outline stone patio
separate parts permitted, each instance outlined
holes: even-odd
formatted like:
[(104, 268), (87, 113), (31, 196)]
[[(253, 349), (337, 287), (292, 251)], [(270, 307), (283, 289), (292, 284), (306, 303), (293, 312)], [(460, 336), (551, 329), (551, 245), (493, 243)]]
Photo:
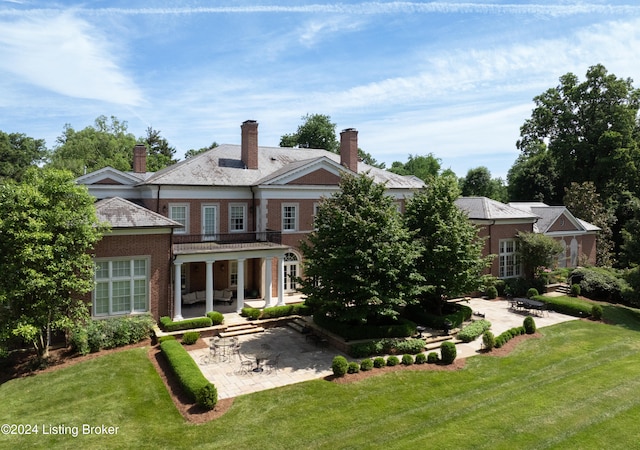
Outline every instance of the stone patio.
[[(219, 399), (234, 397), (259, 391), (320, 378), (332, 375), (331, 364), (335, 355), (343, 355), (349, 360), (355, 360), (331, 347), (325, 348), (316, 346), (313, 342), (306, 340), (304, 335), (286, 326), (267, 329), (261, 333), (238, 336), (241, 353), (254, 356), (258, 353), (273, 354), (281, 353), (277, 370), (257, 372), (251, 370), (242, 372), (240, 358), (236, 355), (231, 355), (224, 361), (203, 362), (203, 357), (210, 353), (208, 348), (197, 349), (189, 352), (201, 369), (206, 378), (217, 386)], [(509, 303), (504, 300), (489, 300), (474, 298), (462, 304), (468, 304), (474, 313), (481, 313), (492, 324), (491, 330), (496, 336), (510, 328), (521, 326), (526, 314), (509, 310)], [(553, 312), (546, 312), (540, 317), (534, 317), (538, 329), (577, 318)], [(481, 338), (469, 343), (460, 343), (456, 345), (458, 358), (464, 358), (477, 355), (481, 347)], [(227, 313), (225, 317), (225, 323), (247, 321), (235, 313)], [(210, 338), (204, 338), (208, 345)]]

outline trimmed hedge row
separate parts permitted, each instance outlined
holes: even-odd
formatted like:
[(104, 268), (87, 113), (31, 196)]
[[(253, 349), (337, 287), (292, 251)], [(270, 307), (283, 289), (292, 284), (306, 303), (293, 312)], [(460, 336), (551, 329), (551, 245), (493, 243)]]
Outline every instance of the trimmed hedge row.
[(491, 323), (485, 319), (481, 319), (473, 322), (460, 330), (456, 337), (466, 343), (474, 341), (476, 339), (491, 327)]
[(419, 305), (408, 305), (405, 309), (404, 316), (413, 321), (429, 327), (440, 330), (445, 328), (445, 321), (449, 321), (452, 328), (458, 327), (464, 322), (468, 320), (472, 317), (472, 310), (468, 305), (456, 304), (457, 311), (441, 316), (431, 313), (425, 310)]
[(502, 333), (495, 338), (494, 348), (500, 348), (510, 340), (515, 337), (527, 333), (523, 325), (519, 327), (515, 327), (508, 330)]
[(357, 340), (371, 338), (383, 338), (406, 337), (414, 335), (416, 331), (416, 324), (409, 320), (401, 317), (397, 319), (396, 323), (387, 325), (370, 325), (366, 324), (358, 326), (349, 323), (336, 321), (320, 312), (319, 314), (314, 314), (313, 319), (317, 325), (329, 331), (342, 337), (346, 340)]
[(199, 405), (208, 409), (213, 409), (217, 401), (217, 391), (214, 385), (209, 382), (204, 376), (196, 363), (179, 342), (175, 340), (166, 340), (159, 345), (168, 362), (185, 392), (191, 400)]
[(99, 319), (91, 320), (85, 323), (77, 324), (71, 329), (70, 336), (70, 343), (73, 350), (83, 355), (103, 349), (108, 349), (136, 343), (150, 337), (155, 322), (150, 315), (142, 315), (138, 316), (133, 316), (104, 319)]
[(383, 354), (402, 354), (406, 353), (411, 354), (417, 354), (423, 351), (425, 343), (420, 339), (383, 339), (381, 340), (373, 340), (366, 342), (361, 342), (352, 344), (349, 349), (349, 354), (354, 357), (359, 358)]
[(222, 313), (215, 311), (211, 311), (206, 314), (206, 315), (210, 320), (211, 318), (212, 324), (213, 326), (222, 324), (224, 321), (224, 316)]
[(200, 317), (178, 321), (174, 322), (171, 318), (167, 316), (160, 317), (160, 327), (165, 331), (169, 332), (190, 329), (212, 327), (212, 319), (208, 317)]
[(266, 319), (290, 316), (291, 315), (296, 315), (307, 316), (311, 314), (311, 311), (309, 307), (303, 303), (295, 304), (270, 307), (262, 309), (246, 307), (241, 310), (241, 315), (253, 320), (262, 319)]
[(592, 312), (593, 303), (573, 297), (565, 296), (556, 297), (538, 296), (534, 300), (542, 301), (551, 308), (550, 309), (556, 312), (577, 317), (589, 317)]

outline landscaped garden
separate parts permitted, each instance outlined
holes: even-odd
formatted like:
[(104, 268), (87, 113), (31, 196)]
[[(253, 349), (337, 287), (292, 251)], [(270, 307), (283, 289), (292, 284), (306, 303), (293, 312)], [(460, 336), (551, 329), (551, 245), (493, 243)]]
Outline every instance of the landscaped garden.
[[(640, 398), (636, 394), (640, 386), (640, 312), (606, 305), (603, 319), (620, 324), (615, 326), (589, 321), (573, 321), (539, 330), (540, 337), (523, 341), (509, 355), (500, 357), (489, 354), (470, 358), (463, 369), (456, 371), (400, 371), (376, 375), (355, 383), (335, 383), (319, 380), (238, 397), (225, 415), (202, 425), (192, 425), (181, 417), (148, 357), (147, 349), (139, 348), (113, 353), (58, 370), (0, 384), (0, 395), (3, 400), (0, 422), (38, 426), (38, 435), (0, 435), (0, 447), (55, 448), (77, 446), (84, 448), (124, 447), (129, 448), (279, 448), (412, 447), (421, 446), (449, 448), (629, 448), (637, 443), (636, 425), (640, 412)], [(82, 425), (118, 427), (116, 434), (82, 435)], [(49, 426), (79, 427), (80, 436), (43, 434)]]

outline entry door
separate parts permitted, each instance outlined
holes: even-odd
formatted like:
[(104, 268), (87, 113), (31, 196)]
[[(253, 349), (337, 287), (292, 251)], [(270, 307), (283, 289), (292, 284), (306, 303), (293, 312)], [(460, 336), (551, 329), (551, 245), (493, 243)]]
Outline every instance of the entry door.
[(291, 252), (289, 252), (284, 255), (284, 292), (292, 292), (297, 290), (297, 285), (295, 279), (299, 274), (299, 261), (296, 255)]
[(204, 240), (217, 240), (217, 223), (218, 219), (217, 206), (202, 206), (202, 234)]

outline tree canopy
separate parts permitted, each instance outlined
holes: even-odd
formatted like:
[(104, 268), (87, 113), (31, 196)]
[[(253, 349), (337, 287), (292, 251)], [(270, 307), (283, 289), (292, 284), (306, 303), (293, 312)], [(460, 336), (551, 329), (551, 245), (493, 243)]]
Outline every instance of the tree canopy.
[(321, 114), (308, 114), (300, 118), (303, 122), (297, 129), (296, 133), (286, 134), (281, 137), (280, 147), (300, 147), (307, 148), (324, 149), (334, 153), (339, 153), (339, 143), (336, 137), (336, 124), (332, 122), (330, 116)]
[(395, 318), (398, 314), (397, 307), (407, 301), (411, 301), (420, 284), (420, 277), (415, 274), (413, 264), (420, 251), (420, 247), (410, 240), (410, 236), (403, 224), (394, 200), (385, 193), (385, 186), (376, 183), (364, 173), (354, 176), (345, 175), (342, 179), (339, 191), (319, 204), (315, 222), (316, 229), (301, 246), (305, 261), (304, 266), (305, 278), (300, 280), (301, 290), (307, 297), (308, 304), (331, 315), (337, 321), (353, 323), (381, 323)]
[(44, 139), (35, 139), (20, 133), (5, 133), (0, 131), (0, 182), (4, 179), (9, 179), (20, 180), (28, 168), (45, 161), (48, 154)]
[(497, 201), (508, 203), (507, 189), (502, 179), (498, 178), (492, 178), (491, 173), (488, 168), (481, 166), (469, 170), (464, 178), (459, 179), (461, 195), (466, 196), (477, 196), (490, 198)]
[(198, 149), (191, 149), (186, 152), (185, 153), (185, 159), (188, 159), (205, 152), (211, 149), (218, 147), (219, 145), (218, 143), (214, 141), (209, 147), (205, 147)]
[(66, 329), (74, 319), (86, 316), (88, 308), (82, 296), (93, 289), (93, 264), (90, 252), (105, 230), (97, 222), (93, 198), (83, 186), (78, 186), (70, 172), (51, 169), (29, 168), (20, 183), (9, 181), (0, 185), (0, 252), (3, 256), (0, 260), (0, 324), (0, 340), (18, 336), (34, 344), (40, 355), (46, 356), (49, 345), (49, 332), (53, 329)]
[[(559, 85), (534, 98), (535, 106), (529, 119), (522, 126), (517, 146), (521, 153), (521, 157), (510, 173), (509, 184), (511, 192), (530, 192), (528, 200), (537, 195), (547, 202), (560, 203), (566, 189), (572, 182), (593, 182), (597, 191), (606, 198), (620, 191), (629, 190), (637, 193), (639, 185), (640, 151), (637, 140), (639, 129), (637, 119), (640, 102), (640, 91), (632, 87), (632, 79), (621, 79), (608, 72), (603, 65), (594, 65), (587, 70), (586, 79), (580, 82), (577, 76), (571, 73), (561, 76)], [(537, 168), (541, 168), (549, 179), (542, 188), (553, 187), (551, 192), (542, 192), (538, 183), (531, 182)], [(538, 163), (532, 171), (530, 158)], [(521, 200), (512, 196), (511, 200)]]
[(77, 177), (87, 172), (91, 172), (109, 166), (122, 171), (128, 171), (132, 170), (133, 150), (137, 140), (134, 135), (128, 132), (126, 121), (120, 121), (113, 115), (110, 120), (103, 116), (99, 116), (95, 121), (94, 126), (89, 126), (78, 132), (67, 123), (64, 128), (63, 134), (57, 138), (57, 145), (52, 152), (51, 167), (69, 170)]
[(518, 232), (518, 252), (523, 265), (525, 277), (532, 279), (540, 274), (540, 271), (545, 268), (551, 268), (555, 266), (557, 256), (563, 249), (562, 245), (552, 237), (539, 233), (534, 233)]
[(159, 130), (155, 130), (151, 127), (146, 128), (146, 135), (143, 141), (147, 148), (147, 170), (151, 172), (155, 172), (163, 168), (178, 162), (174, 157), (176, 150), (174, 147), (170, 146), (167, 140), (161, 136)]
[(479, 287), (483, 270), (490, 264), (491, 258), (482, 256), (484, 241), (478, 235), (478, 229), (470, 223), (467, 216), (455, 203), (459, 195), (457, 179), (452, 176), (440, 176), (431, 179), (425, 188), (410, 198), (407, 204), (405, 216), (406, 223), (421, 251), (420, 257), (416, 261), (416, 270), (424, 279), (425, 290), (422, 296), (423, 302), (440, 314), (444, 298), (470, 292)]
[(428, 155), (409, 155), (407, 163), (403, 163), (398, 161), (393, 162), (389, 171), (401, 175), (413, 175), (421, 179), (426, 182), (430, 179), (439, 175), (441, 170), (441, 160), (433, 155), (433, 153), (429, 153)]

